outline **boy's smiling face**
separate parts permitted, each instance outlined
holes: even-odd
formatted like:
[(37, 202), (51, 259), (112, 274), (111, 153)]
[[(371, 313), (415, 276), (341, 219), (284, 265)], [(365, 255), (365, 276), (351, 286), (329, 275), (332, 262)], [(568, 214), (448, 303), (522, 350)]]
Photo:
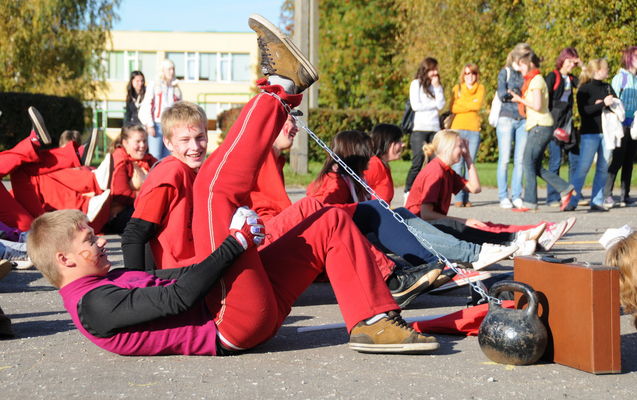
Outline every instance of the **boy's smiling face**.
[(76, 232), (67, 252), (61, 254), (57, 257), (63, 257), (62, 262), (76, 278), (93, 275), (102, 276), (107, 274), (111, 265), (105, 251), (106, 240), (95, 235), (93, 229), (84, 222)]
[(208, 139), (206, 130), (202, 124), (179, 124), (174, 127), (170, 140), (164, 139), (165, 146), (171, 151), (171, 155), (184, 163), (194, 170), (198, 169), (203, 163), (205, 159)]

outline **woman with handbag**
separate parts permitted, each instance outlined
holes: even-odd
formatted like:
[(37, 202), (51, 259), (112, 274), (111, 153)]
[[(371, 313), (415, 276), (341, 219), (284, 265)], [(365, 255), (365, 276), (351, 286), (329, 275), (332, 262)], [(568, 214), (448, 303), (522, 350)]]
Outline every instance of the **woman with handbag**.
[(603, 80), (608, 79), (608, 62), (604, 59), (593, 59), (583, 69), (580, 80), (580, 85), (577, 95), (577, 102), (579, 113), (581, 117), (580, 138), (580, 148), (578, 160), (571, 182), (575, 189), (576, 193), (566, 207), (567, 211), (575, 210), (581, 197), (581, 191), (587, 174), (593, 162), (595, 155), (597, 155), (596, 168), (593, 183), (590, 205), (591, 211), (607, 211), (610, 207), (604, 205), (604, 189), (608, 175), (608, 166), (611, 154), (603, 137), (602, 120), (602, 113), (605, 108), (611, 106), (616, 96), (611, 86)]
[(518, 103), (520, 114), (526, 116), (525, 128), (528, 132), (523, 159), (525, 182), (525, 186), (523, 202), (523, 207), (517, 210), (522, 211), (536, 210), (538, 206), (537, 195), (537, 180), (538, 176), (554, 187), (560, 193), (561, 199), (560, 209), (563, 211), (569, 203), (574, 192), (573, 186), (542, 166), (542, 162), (546, 148), (553, 136), (553, 119), (548, 109), (548, 89), (546, 83), (539, 70), (540, 58), (531, 50), (529, 50), (519, 58), (518, 63), (521, 72), (524, 77), (524, 83), (522, 87), (522, 97), (511, 90), (512, 101)]
[[(480, 135), (481, 119), (478, 113), (482, 109), (485, 95), (485, 87), (479, 81), (479, 69), (477, 65), (472, 63), (467, 63), (460, 72), (459, 85), (453, 86), (453, 91), (452, 104), (450, 108), (453, 116), (450, 128), (458, 132), (461, 138), (467, 141), (471, 159), (475, 159), (477, 154), (480, 142)], [(471, 207), (469, 200), (469, 191), (462, 190), (454, 196), (455, 205), (459, 207)], [(468, 179), (468, 167), (462, 159), (451, 167), (459, 175)]]
[(439, 111), (443, 109), (445, 105), (445, 100), (443, 90), (438, 72), (438, 63), (436, 59), (427, 56), (421, 63), (416, 74), (415, 78), (410, 85), (410, 100), (411, 106), (414, 111), (414, 124), (410, 139), (410, 145), (412, 152), (412, 164), (408, 172), (405, 185), (405, 201), (412, 184), (423, 165), (424, 159), (422, 151), (423, 144), (430, 143), (436, 132), (440, 130)]
[[(548, 170), (559, 175), (559, 170), (562, 163), (562, 149), (567, 152), (569, 164), (569, 181), (573, 182), (573, 175), (576, 169), (579, 155), (578, 142), (578, 136), (573, 127), (574, 88), (579, 84), (578, 78), (572, 74), (573, 69), (579, 65), (580, 61), (577, 50), (570, 46), (561, 50), (556, 61), (556, 69), (548, 73), (545, 78), (549, 93), (549, 109), (554, 120), (554, 139), (549, 142), (549, 149)], [(547, 194), (546, 203), (550, 206), (559, 206), (560, 195), (549, 183), (547, 187)], [(558, 133), (562, 133), (565, 140), (560, 140)]]
[[(523, 207), (522, 194), (523, 156), (527, 135), (525, 128), (525, 118), (520, 114), (516, 103), (512, 102), (512, 96), (509, 91), (520, 94), (523, 83), (523, 78), (519, 71), (517, 60), (524, 51), (530, 50), (530, 46), (525, 43), (519, 43), (507, 56), (505, 67), (498, 72), (496, 95), (501, 104), (498, 118), (495, 125), (498, 144), (498, 158), (497, 175), (498, 195), (501, 207), (507, 209)], [(508, 191), (508, 165), (513, 151), (513, 170), (511, 178), (511, 200)]]

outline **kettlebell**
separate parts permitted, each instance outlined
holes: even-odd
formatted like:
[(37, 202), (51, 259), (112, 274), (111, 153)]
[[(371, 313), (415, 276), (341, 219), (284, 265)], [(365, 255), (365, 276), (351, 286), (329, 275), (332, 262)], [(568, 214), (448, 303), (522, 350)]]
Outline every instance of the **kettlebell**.
[(534, 363), (543, 355), (547, 345), (547, 331), (544, 325), (537, 316), (537, 296), (532, 287), (524, 283), (508, 280), (504, 280), (493, 285), (488, 294), (495, 298), (503, 291), (515, 291), (522, 292), (528, 300), (528, 307), (524, 309), (504, 309), (496, 301), (490, 300), (488, 313), (480, 325), (478, 339), (481, 350), (490, 359), (498, 363), (517, 365), (526, 365)]

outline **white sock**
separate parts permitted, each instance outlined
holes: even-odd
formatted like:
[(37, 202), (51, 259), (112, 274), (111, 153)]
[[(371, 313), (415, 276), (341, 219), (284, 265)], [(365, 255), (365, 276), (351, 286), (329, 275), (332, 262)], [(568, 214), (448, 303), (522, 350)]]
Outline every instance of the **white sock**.
[(366, 320), (365, 322), (367, 325), (371, 325), (377, 322), (383, 318), (388, 316), (387, 315), (386, 313), (380, 313)]
[(293, 81), (287, 78), (277, 75), (270, 75), (268, 78), (270, 85), (279, 85), (283, 87), (286, 93), (291, 94), (296, 94), (296, 87)]

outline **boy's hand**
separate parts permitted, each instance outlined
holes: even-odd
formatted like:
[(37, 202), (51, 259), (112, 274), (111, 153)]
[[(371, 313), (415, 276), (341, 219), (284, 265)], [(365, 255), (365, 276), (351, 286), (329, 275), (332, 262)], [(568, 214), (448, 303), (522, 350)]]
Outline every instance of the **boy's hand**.
[(232, 218), (230, 228), (230, 234), (238, 240), (245, 249), (251, 247), (258, 246), (263, 243), (265, 236), (265, 229), (262, 221), (254, 211), (246, 207), (239, 207)]

